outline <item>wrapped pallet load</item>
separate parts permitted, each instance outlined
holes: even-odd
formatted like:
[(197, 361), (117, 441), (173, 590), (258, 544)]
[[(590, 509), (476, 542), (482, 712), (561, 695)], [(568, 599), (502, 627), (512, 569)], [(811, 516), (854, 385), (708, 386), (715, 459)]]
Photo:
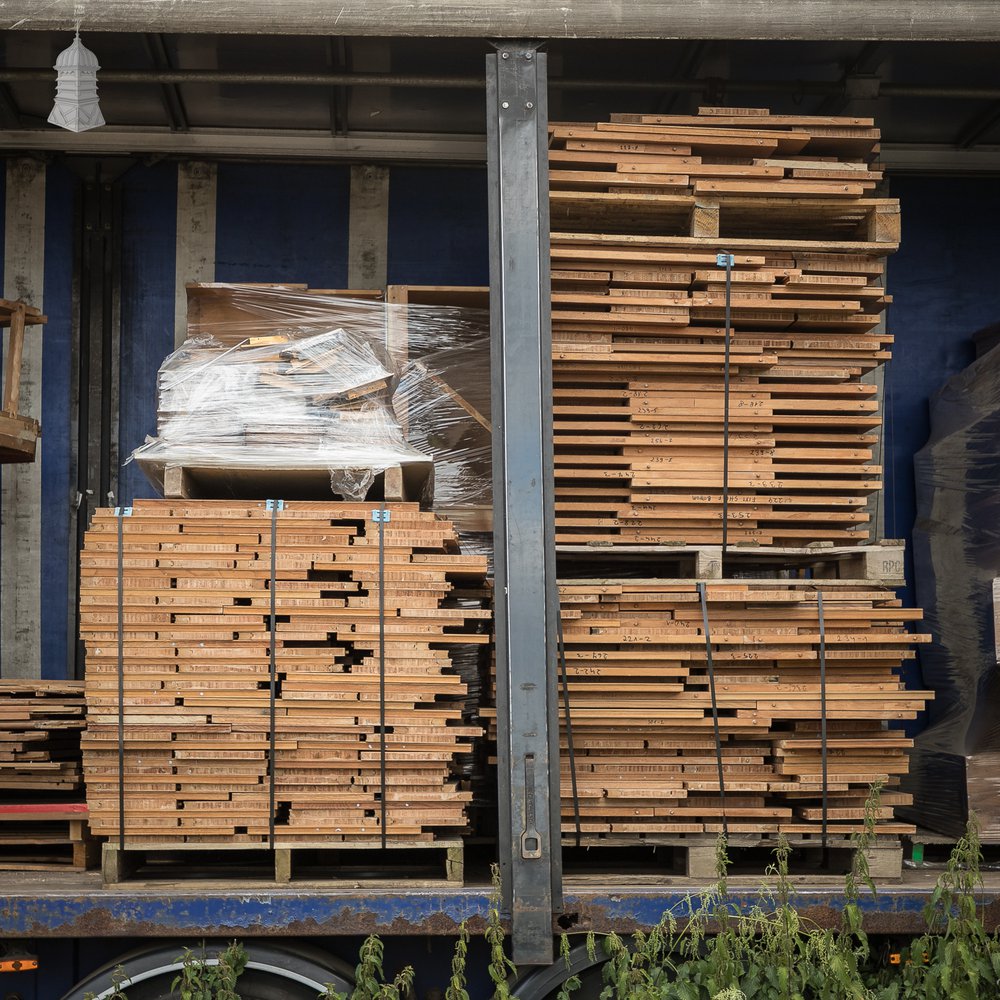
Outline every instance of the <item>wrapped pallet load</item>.
[[(81, 634), (87, 650), (86, 696), (90, 714), (83, 746), (87, 793), (94, 830), (106, 837), (104, 875), (118, 882), (141, 856), (193, 848), (272, 848), (277, 880), (290, 878), (292, 856), (320, 849), (431, 848), (447, 852), (446, 878), (461, 880), (461, 845), (454, 836), (469, 827), (473, 792), (482, 785), (485, 761), (476, 744), (490, 615), (485, 556), (462, 551), (448, 505), (489, 497), (488, 367), (477, 364), (487, 346), (485, 317), (468, 311), (388, 305), (369, 294), (320, 294), (299, 286), (190, 285), (187, 339), (159, 367), (156, 433), (131, 455), (164, 497), (97, 511), (81, 554)], [(434, 468), (442, 472), (436, 500)]]
[(978, 817), (984, 842), (1000, 842), (1000, 799), (997, 794), (1000, 769), (1000, 721), (995, 710), (1000, 693), (995, 579), (1000, 575), (1000, 459), (996, 447), (1000, 423), (1000, 347), (993, 347), (945, 384), (932, 401), (930, 439), (914, 459), (918, 514), (913, 532), (916, 592), (934, 641), (920, 651), (923, 684), (934, 689), (937, 697), (929, 710), (928, 725), (915, 742), (911, 779), (915, 798), (913, 816), (922, 826), (949, 836), (961, 836), (971, 813)]
[[(484, 314), (476, 310), (393, 305), (347, 295), (318, 293), (296, 286), (190, 285), (188, 337), (159, 367), (156, 433), (131, 455), (157, 489), (168, 496), (255, 498), (278, 495), (291, 498), (363, 500), (371, 493), (430, 504), (435, 496), (443, 507), (488, 500), (490, 439), (488, 415), (488, 328)], [(388, 490), (376, 484), (391, 469)]]

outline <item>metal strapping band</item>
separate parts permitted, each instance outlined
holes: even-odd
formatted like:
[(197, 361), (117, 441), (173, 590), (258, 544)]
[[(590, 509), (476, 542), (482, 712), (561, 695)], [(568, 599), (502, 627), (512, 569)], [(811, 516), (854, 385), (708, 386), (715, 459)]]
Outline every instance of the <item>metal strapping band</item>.
[(125, 844), (125, 746), (124, 741), (125, 719), (124, 699), (125, 695), (124, 672), (124, 597), (123, 560), (123, 524), (126, 511), (130, 512), (130, 508), (119, 508), (115, 511), (117, 518), (117, 670), (118, 692), (118, 780), (119, 820), (119, 849), (123, 851)]
[(821, 710), (821, 756), (822, 778), (822, 836), (823, 848), (826, 849), (828, 836), (828, 744), (827, 721), (826, 672), (826, 648), (823, 594), (819, 589), (817, 596), (819, 631), (820, 696)]
[(558, 651), (560, 666), (568, 755), (569, 762), (573, 805), (576, 847), (581, 845), (581, 824), (576, 765), (568, 682), (568, 673), (563, 634), (562, 620), (560, 615), (557, 628)]
[(726, 274), (725, 297), (724, 383), (723, 446), (722, 520), (722, 557), (726, 556), (728, 537), (729, 475), (730, 429), (730, 371), (731, 341), (731, 289), (733, 254), (719, 254), (719, 263), (724, 256)]
[(380, 780), (381, 845), (384, 850), (387, 845), (386, 760), (386, 722), (385, 699), (386, 676), (385, 671), (386, 658), (385, 653), (385, 564), (384, 560), (386, 508), (384, 502), (380, 508), (378, 521), (379, 533), (379, 554), (378, 558), (379, 574), (379, 686)]
[(706, 587), (705, 583), (701, 582), (697, 584), (700, 599), (706, 647), (706, 653), (711, 702), (716, 755), (722, 815), (723, 834), (728, 841), (728, 826), (725, 802), (725, 780), (714, 669), (714, 664), (708, 614)]
[(269, 743), (268, 766), (269, 788), (269, 843), (273, 851), (275, 844), (276, 804), (276, 689), (277, 681), (276, 658), (276, 566), (277, 520), (280, 502), (271, 502), (270, 584), (270, 645), (269, 668)]

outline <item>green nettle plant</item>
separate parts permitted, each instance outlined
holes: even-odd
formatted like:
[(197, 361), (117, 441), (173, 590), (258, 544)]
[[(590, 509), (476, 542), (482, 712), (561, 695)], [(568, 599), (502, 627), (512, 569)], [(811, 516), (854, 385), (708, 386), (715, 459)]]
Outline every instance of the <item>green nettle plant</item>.
[(349, 1000), (402, 1000), (410, 994), (414, 977), (414, 969), (408, 965), (390, 981), (386, 983), (383, 969), (384, 945), (376, 935), (370, 935), (362, 945), (355, 974), (355, 986)]
[[(730, 897), (727, 876), (731, 864), (724, 837), (717, 840), (715, 884), (699, 896), (688, 896), (647, 932), (638, 932), (626, 940), (613, 933), (598, 939), (588, 932), (585, 945), (592, 962), (603, 952), (601, 1000), (1000, 1000), (1000, 937), (986, 932), (980, 900), (982, 859), (978, 825), (973, 818), (936, 884), (924, 912), (926, 931), (897, 954), (873, 953), (862, 923), (861, 892), (877, 892), (869, 871), (868, 852), (874, 842), (882, 787), (874, 786), (867, 801), (862, 832), (855, 836), (852, 866), (845, 879), (840, 927), (820, 928), (797, 911), (789, 872), (790, 846), (781, 840), (754, 904), (746, 907)], [(240, 1000), (236, 983), (246, 964), (246, 952), (234, 941), (209, 965), (204, 951), (186, 951), (171, 994), (185, 1000)], [(386, 983), (383, 965), (383, 943), (373, 935), (361, 947), (354, 991), (349, 996), (327, 986), (319, 1000), (410, 1000), (415, 974), (410, 966)], [(494, 864), (485, 935), (489, 953), (487, 972), (493, 985), (493, 1000), (517, 1000), (509, 987), (518, 971), (505, 952), (499, 868)], [(468, 927), (462, 923), (454, 949), (445, 1000), (470, 1000), (467, 988)], [(572, 1000), (582, 981), (571, 970), (571, 936), (560, 938), (560, 957), (568, 973), (556, 1000)], [(126, 1000), (127, 974), (121, 966), (114, 971), (112, 1000)]]
[(500, 913), (501, 901), (501, 881), (499, 865), (493, 863), (491, 867), (491, 894), (489, 904), (485, 938), (489, 947), (489, 955), (488, 974), (494, 986), (493, 1000), (517, 1000), (512, 995), (509, 988), (509, 979), (516, 976), (517, 969), (507, 956), (504, 947), (505, 935)]
[[(128, 976), (123, 966), (117, 965), (112, 973), (112, 992), (107, 995), (106, 1000), (128, 1000), (126, 995), (122, 990), (122, 986), (128, 982)], [(84, 1000), (96, 1000), (96, 995), (92, 992), (87, 992), (84, 997)]]
[(203, 946), (199, 952), (187, 948), (181, 957), (182, 965), (181, 971), (172, 983), (171, 992), (182, 1000), (241, 1000), (236, 988), (237, 981), (247, 965), (247, 953), (239, 942), (233, 941), (217, 957), (217, 962), (208, 962)]
[[(582, 985), (579, 976), (572, 974), (567, 977), (557, 994), (557, 1000), (570, 1000), (570, 995)], [(569, 935), (562, 935), (560, 939), (560, 958), (565, 964), (567, 971), (571, 972), (571, 947)], [(588, 956), (592, 961), (596, 958), (596, 940), (592, 932), (587, 935), (586, 944)]]
[(470, 1000), (466, 987), (466, 968), (469, 936), (467, 924), (464, 920), (460, 925), (458, 938), (456, 942), (451, 965), (451, 975), (445, 993), (445, 1000)]
[(875, 994), (879, 1000), (920, 1000), (939, 997), (951, 1000), (992, 1000), (1000, 997), (1000, 943), (997, 933), (989, 934), (984, 930), (982, 910), (976, 895), (982, 887), (980, 872), (982, 860), (978, 823), (972, 819), (965, 834), (953, 849), (946, 868), (937, 881), (924, 913), (927, 931), (900, 952), (896, 969), (892, 976), (883, 971), (879, 981), (883, 988)]
[[(869, 871), (868, 852), (874, 841), (882, 787), (876, 785), (868, 798), (862, 832), (854, 837), (853, 866), (845, 877), (844, 904), (839, 928), (822, 928), (800, 916), (794, 904), (794, 889), (789, 876), (790, 847), (782, 841), (754, 905), (739, 909), (728, 896), (727, 873), (730, 864), (724, 839), (718, 840), (716, 885), (698, 897), (686, 899), (648, 934), (636, 933), (627, 943), (613, 933), (602, 940), (604, 955), (602, 1000), (919, 1000), (1000, 1000), (1000, 940), (985, 931), (976, 893), (981, 886), (978, 828), (973, 819), (965, 837), (957, 844), (925, 910), (927, 932), (909, 945), (892, 965), (884, 954), (874, 955), (862, 926), (861, 890), (876, 891)], [(566, 994), (576, 985), (567, 983)]]
[[(242, 1000), (235, 986), (247, 963), (247, 953), (240, 942), (233, 941), (211, 961), (206, 954), (204, 942), (198, 952), (188, 947), (178, 959), (182, 964), (181, 970), (171, 984), (171, 996), (184, 1000)], [(112, 972), (112, 991), (104, 996), (104, 1000), (129, 1000), (123, 988), (129, 985), (129, 975), (123, 966), (119, 965)], [(96, 1000), (96, 994), (87, 991), (83, 1000)]]

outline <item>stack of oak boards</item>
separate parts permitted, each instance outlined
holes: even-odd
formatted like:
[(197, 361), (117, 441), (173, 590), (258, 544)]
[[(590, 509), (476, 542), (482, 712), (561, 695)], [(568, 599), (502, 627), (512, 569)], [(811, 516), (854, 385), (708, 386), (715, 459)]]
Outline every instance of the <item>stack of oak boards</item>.
[[(119, 722), (124, 745), (124, 829), (130, 845), (268, 843), (272, 819), (277, 844), (371, 842), (381, 836), (383, 758), (387, 837), (392, 842), (432, 840), (437, 833), (464, 828), (469, 794), (453, 776), (452, 762), (480, 731), (461, 722), (465, 685), (452, 667), (451, 651), (487, 641), (485, 610), (466, 599), (467, 593), (481, 593), (486, 560), (458, 554), (453, 526), (409, 503), (387, 505), (380, 570), (380, 533), (369, 505), (340, 503), (245, 501), (136, 501), (129, 516), (100, 509), (86, 538), (81, 565), (81, 633), (86, 643), (88, 726), (84, 741), (84, 765), (93, 829), (107, 835), (119, 834)], [(384, 652), (384, 730), (380, 710), (380, 650)], [(271, 654), (273, 648), (275, 682), (272, 727)], [(123, 706), (118, 699), (119, 669), (125, 694)]]
[[(823, 817), (823, 744), (821, 722), (826, 715), (827, 828), (830, 835), (860, 831), (871, 784), (884, 783), (877, 831), (893, 835), (913, 829), (893, 821), (893, 807), (910, 799), (895, 789), (907, 768), (908, 737), (890, 727), (913, 719), (933, 693), (906, 690), (897, 672), (926, 636), (906, 631), (921, 613), (902, 607), (892, 590), (865, 583), (724, 580), (704, 584), (705, 604), (695, 581), (624, 579), (561, 581), (561, 603), (574, 757), (568, 756), (565, 710), (561, 704), (563, 830), (575, 831), (571, 771), (575, 768), (581, 833), (589, 835), (691, 834), (719, 832), (725, 815), (729, 833), (802, 835), (820, 831)], [(711, 645), (720, 738), (716, 751), (707, 647)], [(719, 780), (719, 756), (723, 762), (724, 799)]]
[[(902, 607), (891, 587), (869, 580), (806, 581), (807, 554), (816, 543), (847, 550), (869, 542), (871, 507), (882, 485), (879, 373), (893, 345), (885, 323), (885, 258), (899, 247), (899, 205), (879, 195), (878, 132), (871, 119), (774, 115), (764, 109), (701, 108), (696, 116), (614, 115), (608, 122), (555, 124), (550, 129), (550, 165), (556, 541), (578, 555), (560, 571), (568, 698), (561, 703), (562, 830), (607, 843), (728, 833), (746, 836), (848, 836), (862, 828), (871, 784), (885, 785), (875, 823), (882, 834), (902, 833), (892, 811), (909, 800), (897, 787), (907, 769), (910, 740), (897, 728), (917, 715), (932, 694), (905, 690), (901, 669), (925, 636), (908, 631), (922, 613)], [(749, 580), (643, 580), (623, 547), (674, 548), (682, 544), (781, 552)], [(579, 561), (586, 545), (606, 551), (598, 564)]]
[(82, 791), (83, 783), (80, 752), (80, 736), (85, 724), (85, 706), (83, 681), (10, 680), (0, 682), (0, 800), (5, 801), (66, 801), (75, 797)]
[(765, 109), (702, 108), (696, 116), (642, 115), (613, 115), (610, 122), (551, 124), (550, 129), (551, 218), (555, 228), (589, 232), (644, 232), (692, 236), (893, 241), (898, 238), (898, 202), (874, 196), (882, 174), (878, 166), (879, 132), (872, 119), (771, 114)]
[[(615, 116), (611, 122), (551, 126), (552, 305), (557, 543), (720, 544), (724, 492), (728, 498), (727, 542), (793, 546), (819, 541), (860, 545), (869, 540), (869, 498), (882, 487), (878, 449), (881, 420), (876, 386), (863, 379), (891, 357), (882, 312), (890, 300), (884, 288), (885, 257), (898, 246), (898, 202), (876, 197), (878, 133), (869, 119), (827, 119), (774, 115), (755, 109), (703, 109), (698, 116)], [(726, 281), (730, 289), (729, 336), (726, 325)]]

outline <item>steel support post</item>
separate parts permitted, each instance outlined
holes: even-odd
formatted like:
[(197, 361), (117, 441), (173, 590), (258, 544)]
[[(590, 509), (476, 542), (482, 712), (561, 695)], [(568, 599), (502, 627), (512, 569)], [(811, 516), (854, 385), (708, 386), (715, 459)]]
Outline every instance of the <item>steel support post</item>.
[(555, 569), (547, 129), (546, 58), (535, 42), (497, 42), (497, 53), (487, 56), (487, 151), (489, 178), (496, 643), (500, 855), (505, 904), (511, 915), (514, 960), (520, 965), (547, 964), (553, 960), (552, 911), (561, 904), (556, 633), (559, 610)]

